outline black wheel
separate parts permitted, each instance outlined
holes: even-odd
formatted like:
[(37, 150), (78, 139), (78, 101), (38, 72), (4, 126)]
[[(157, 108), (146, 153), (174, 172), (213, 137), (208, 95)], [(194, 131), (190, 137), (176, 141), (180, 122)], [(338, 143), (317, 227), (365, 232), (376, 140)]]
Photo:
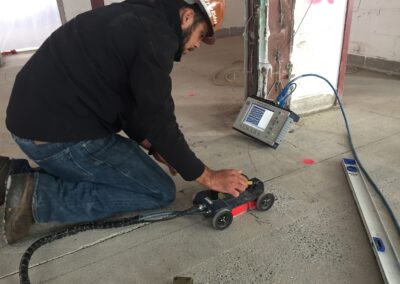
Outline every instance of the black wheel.
[(218, 211), (213, 218), (212, 223), (214, 228), (219, 230), (223, 230), (227, 228), (231, 224), (233, 220), (233, 216), (230, 210), (228, 209), (223, 209), (219, 211)]
[(271, 208), (275, 200), (275, 198), (273, 194), (271, 193), (263, 193), (257, 198), (257, 202), (256, 207), (257, 205), (257, 210), (264, 211), (266, 211)]

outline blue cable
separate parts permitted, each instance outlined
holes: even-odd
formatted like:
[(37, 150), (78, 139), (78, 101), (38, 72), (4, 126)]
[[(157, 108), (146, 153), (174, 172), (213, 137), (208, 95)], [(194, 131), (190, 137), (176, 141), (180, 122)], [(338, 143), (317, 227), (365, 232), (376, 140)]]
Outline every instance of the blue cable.
[[(309, 73), (311, 74), (307, 74), (301, 75), (295, 78), (289, 82), (279, 94), (276, 101), (279, 106), (284, 107), (288, 98), (289, 98), (294, 91), (297, 86), (294, 82), (302, 78), (307, 77), (316, 77), (321, 79), (328, 83), (331, 88), (334, 92), (344, 119), (345, 124), (348, 134), (348, 138), (352, 153), (359, 166), (369, 182), (380, 197), (389, 213), (390, 216), (395, 225), (398, 232), (400, 235), (400, 226), (391, 208), (386, 199), (375, 183), (366, 171), (358, 157), (352, 141), (350, 128), (347, 119), (344, 109), (341, 103), (340, 99), (336, 90), (333, 86), (327, 79), (322, 76), (315, 74)], [(291, 91), (293, 85), (296, 87)]]
[(283, 107), (287, 104), (286, 103), (287, 100), (296, 89), (297, 88), (297, 84), (295, 83), (290, 83), (292, 84), (287, 84), (286, 86), (281, 92), (277, 98), (277, 104), (282, 107)]

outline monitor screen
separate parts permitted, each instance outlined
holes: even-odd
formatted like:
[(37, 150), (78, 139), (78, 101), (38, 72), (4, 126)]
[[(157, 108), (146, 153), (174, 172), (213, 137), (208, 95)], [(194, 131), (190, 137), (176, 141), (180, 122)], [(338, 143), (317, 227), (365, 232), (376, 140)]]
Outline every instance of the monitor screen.
[(266, 128), (272, 117), (273, 116), (274, 112), (267, 109), (261, 106), (256, 104), (252, 104), (249, 108), (244, 120), (243, 123), (259, 130), (260, 130), (264, 131)]

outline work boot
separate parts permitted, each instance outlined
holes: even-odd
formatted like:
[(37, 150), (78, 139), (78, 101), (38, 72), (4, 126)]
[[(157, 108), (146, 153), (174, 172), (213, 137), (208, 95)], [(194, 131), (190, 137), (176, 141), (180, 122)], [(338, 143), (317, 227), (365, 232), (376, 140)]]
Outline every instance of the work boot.
[(28, 161), (25, 159), (11, 159), (7, 157), (1, 156), (0, 157), (0, 207), (4, 204), (6, 188), (6, 184), (8, 176), (9, 175), (32, 172), (33, 170), (30, 166)]
[(34, 222), (32, 210), (32, 201), (34, 185), (33, 174), (19, 174), (17, 175), (10, 175), (7, 182), (5, 202), (4, 227), (4, 237), (7, 244), (12, 244), (28, 235), (30, 229)]
[(10, 159), (7, 157), (0, 156), (0, 206), (4, 205), (6, 186), (6, 181), (9, 171), (10, 163)]

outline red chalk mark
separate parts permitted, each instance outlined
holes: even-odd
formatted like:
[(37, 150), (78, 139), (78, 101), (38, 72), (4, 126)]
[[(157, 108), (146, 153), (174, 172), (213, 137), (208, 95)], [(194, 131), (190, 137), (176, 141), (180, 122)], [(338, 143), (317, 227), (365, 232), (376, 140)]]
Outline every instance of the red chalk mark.
[(314, 160), (310, 159), (304, 159), (303, 162), (304, 164), (308, 165), (312, 165), (316, 162)]
[(187, 95), (190, 96), (196, 96), (196, 93), (192, 92), (191, 92)]

